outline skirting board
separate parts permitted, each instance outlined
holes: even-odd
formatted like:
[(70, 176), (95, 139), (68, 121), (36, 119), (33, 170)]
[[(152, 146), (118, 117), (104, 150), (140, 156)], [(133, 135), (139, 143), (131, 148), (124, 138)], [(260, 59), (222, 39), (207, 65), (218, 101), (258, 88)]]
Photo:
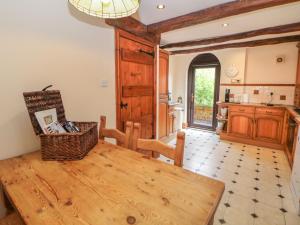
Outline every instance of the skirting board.
[(225, 133), (221, 133), (220, 135), (220, 139), (223, 140), (231, 141), (240, 143), (252, 145), (261, 147), (274, 148), (272, 149), (284, 150), (284, 145), (273, 143), (264, 142), (251, 139), (249, 139), (237, 137), (230, 136)]

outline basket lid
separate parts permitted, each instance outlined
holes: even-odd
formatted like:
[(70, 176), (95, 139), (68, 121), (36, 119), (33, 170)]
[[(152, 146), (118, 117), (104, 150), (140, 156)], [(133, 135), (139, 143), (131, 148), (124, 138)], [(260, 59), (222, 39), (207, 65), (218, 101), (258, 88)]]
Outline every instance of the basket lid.
[(43, 133), (43, 132), (36, 118), (35, 113), (36, 112), (56, 108), (58, 121), (61, 122), (65, 122), (66, 120), (65, 116), (65, 112), (61, 96), (60, 91), (56, 90), (51, 90), (49, 91), (45, 91), (27, 92), (23, 93), (24, 98), (34, 130), (37, 136), (38, 135)]

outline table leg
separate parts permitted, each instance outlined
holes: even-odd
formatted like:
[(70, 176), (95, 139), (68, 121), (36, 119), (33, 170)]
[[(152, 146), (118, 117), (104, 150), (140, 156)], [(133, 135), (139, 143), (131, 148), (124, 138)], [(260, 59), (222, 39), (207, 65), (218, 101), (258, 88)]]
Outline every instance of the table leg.
[(214, 223), (214, 218), (213, 216), (208, 225), (213, 225)]
[(0, 215), (2, 216), (8, 213), (9, 212), (14, 211), (14, 209), (12, 205), (6, 195), (4, 191), (3, 192), (3, 188), (1, 184), (0, 187)]
[(3, 190), (1, 184), (0, 185), (0, 218), (3, 218), (6, 214), (6, 210), (4, 196)]

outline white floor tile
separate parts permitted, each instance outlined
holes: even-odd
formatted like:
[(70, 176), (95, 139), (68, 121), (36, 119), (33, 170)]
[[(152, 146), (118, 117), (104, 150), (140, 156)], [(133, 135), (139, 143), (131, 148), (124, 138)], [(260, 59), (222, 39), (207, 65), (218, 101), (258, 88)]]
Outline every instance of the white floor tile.
[[(184, 168), (199, 174), (223, 181), (225, 184), (225, 191), (215, 215), (214, 225), (221, 225), (300, 225), (300, 217), (297, 215), (296, 208), (292, 201), (291, 189), (289, 188), (291, 171), (286, 157), (283, 151), (276, 150), (226, 141), (220, 141), (218, 136), (210, 132), (193, 129), (186, 129), (186, 144), (184, 160)], [(172, 163), (173, 162), (162, 157), (162, 160)]]

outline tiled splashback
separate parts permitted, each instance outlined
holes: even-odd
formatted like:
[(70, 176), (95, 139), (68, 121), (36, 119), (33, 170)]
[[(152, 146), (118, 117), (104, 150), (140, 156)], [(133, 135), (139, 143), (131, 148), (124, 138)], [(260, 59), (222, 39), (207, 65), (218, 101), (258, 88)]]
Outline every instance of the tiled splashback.
[(270, 93), (273, 92), (274, 94), (272, 103), (275, 104), (294, 105), (294, 97), (295, 87), (291, 86), (221, 86), (220, 89), (220, 101), (224, 101), (225, 99), (225, 91), (226, 89), (230, 89), (230, 93), (233, 94), (235, 102), (236, 101), (242, 101), (242, 95), (244, 94), (248, 94), (249, 96), (249, 102), (254, 103), (268, 103), (270, 100)]

